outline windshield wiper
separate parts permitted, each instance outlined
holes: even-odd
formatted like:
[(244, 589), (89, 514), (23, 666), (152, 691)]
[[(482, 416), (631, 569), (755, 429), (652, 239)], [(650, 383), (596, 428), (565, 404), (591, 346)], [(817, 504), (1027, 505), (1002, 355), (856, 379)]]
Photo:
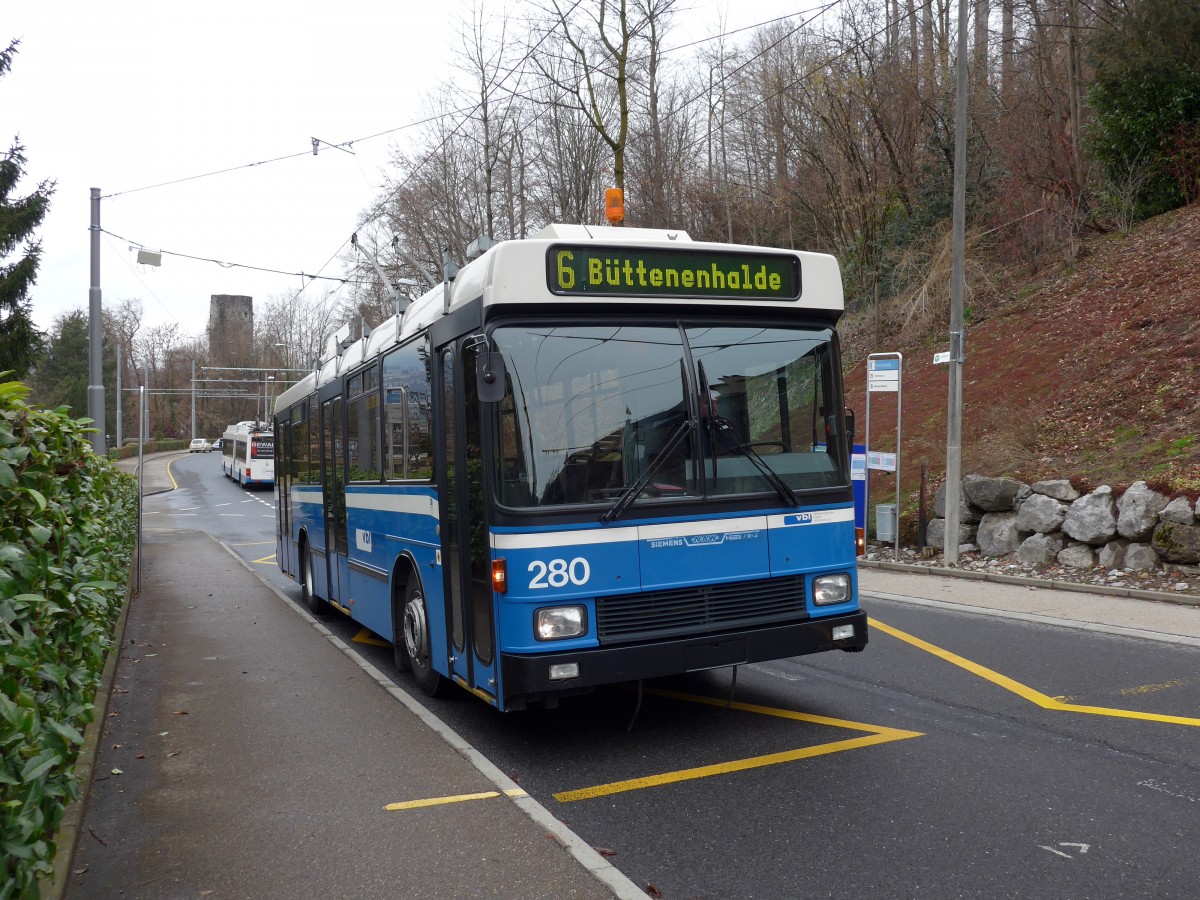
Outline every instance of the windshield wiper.
[[(754, 465), (773, 488), (789, 505), (796, 506), (799, 502), (794, 492), (762, 458), (753, 448), (741, 441), (727, 418), (713, 415), (703, 425), (711, 430), (714, 443), (718, 436), (724, 438), (726, 445), (738, 451)], [(707, 377), (704, 366), (703, 360), (698, 360), (697, 366), (701, 392), (709, 390)], [(713, 466), (714, 478), (716, 471), (716, 446), (713, 446)], [(715, 406), (708, 407), (715, 412)]]
[(639, 478), (626, 489), (609, 509), (600, 516), (600, 521), (606, 524), (617, 518), (638, 496), (654, 475), (692, 429), (693, 425), (692, 419), (686, 419), (679, 424), (658, 454), (645, 468)]
[(721, 417), (715, 417), (710, 421), (715, 436), (725, 440), (725, 445), (738, 451), (752, 463), (785, 502), (792, 506), (799, 505), (799, 500), (793, 491), (751, 446), (741, 441), (728, 420)]

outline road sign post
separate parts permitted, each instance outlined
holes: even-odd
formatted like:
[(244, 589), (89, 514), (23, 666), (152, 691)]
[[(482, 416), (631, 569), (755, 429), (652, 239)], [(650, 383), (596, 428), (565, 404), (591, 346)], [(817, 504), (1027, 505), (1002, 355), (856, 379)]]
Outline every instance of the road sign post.
[[(903, 354), (898, 352), (869, 354), (867, 362), (866, 420), (864, 442), (866, 453), (866, 472), (864, 524), (869, 524), (870, 510), (870, 475), (872, 469), (895, 472), (895, 526), (893, 530), (894, 558), (899, 561), (900, 464), (900, 455), (902, 428), (902, 382)], [(896, 393), (896, 453), (879, 452), (871, 450), (871, 399), (873, 393)], [(878, 519), (875, 530), (878, 536)]]

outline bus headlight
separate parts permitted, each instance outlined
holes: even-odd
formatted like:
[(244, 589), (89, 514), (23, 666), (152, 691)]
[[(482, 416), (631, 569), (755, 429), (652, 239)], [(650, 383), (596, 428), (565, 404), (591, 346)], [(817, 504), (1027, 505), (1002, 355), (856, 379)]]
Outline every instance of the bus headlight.
[(541, 642), (582, 636), (587, 630), (586, 607), (580, 606), (541, 608), (535, 611), (535, 635)]
[(813, 583), (813, 601), (815, 605), (821, 606), (842, 603), (850, 599), (851, 584), (849, 575), (844, 573), (825, 575), (814, 578)]

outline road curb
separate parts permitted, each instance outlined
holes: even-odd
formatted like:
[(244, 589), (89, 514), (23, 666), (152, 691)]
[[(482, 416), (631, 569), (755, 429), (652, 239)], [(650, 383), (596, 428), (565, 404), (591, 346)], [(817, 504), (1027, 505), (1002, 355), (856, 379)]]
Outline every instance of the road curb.
[(883, 561), (866, 560), (859, 558), (858, 565), (862, 567), (913, 574), (922, 574), (1042, 588), (1056, 590), (1149, 600), (1185, 606), (1200, 607), (1200, 597), (1174, 594), (1161, 591), (1147, 590), (1034, 578), (950, 568)]
[(109, 650), (93, 703), (93, 717), (84, 730), (83, 739), (72, 770), (80, 788), (77, 797), (67, 804), (54, 837), (56, 851), (50, 879), (38, 878), (40, 896), (49, 900), (60, 900), (65, 893), (82, 821), (87, 808), (96, 762), (117, 666), (124, 643), (125, 630), (134, 590), (139, 550), (135, 545), (122, 607), (112, 632), (113, 643)]

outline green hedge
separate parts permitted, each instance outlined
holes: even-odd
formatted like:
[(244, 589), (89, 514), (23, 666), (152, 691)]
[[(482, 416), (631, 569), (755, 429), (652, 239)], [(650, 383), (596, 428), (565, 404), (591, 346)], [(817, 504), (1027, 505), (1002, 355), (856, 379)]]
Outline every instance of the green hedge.
[(56, 850), (53, 840), (67, 803), (79, 794), (73, 768), (85, 727), (92, 717), (93, 702), (125, 594), (137, 529), (136, 480), (92, 453), (86, 420), (72, 420), (64, 409), (49, 411), (26, 404), (27, 388), (18, 382), (0, 382), (0, 592), (0, 899), (38, 897), (37, 878), (50, 876)]

